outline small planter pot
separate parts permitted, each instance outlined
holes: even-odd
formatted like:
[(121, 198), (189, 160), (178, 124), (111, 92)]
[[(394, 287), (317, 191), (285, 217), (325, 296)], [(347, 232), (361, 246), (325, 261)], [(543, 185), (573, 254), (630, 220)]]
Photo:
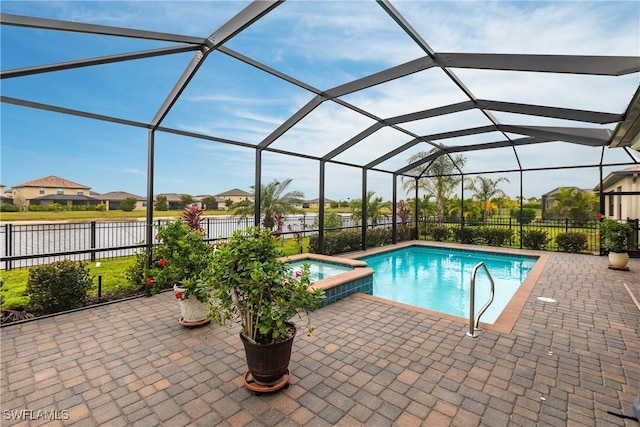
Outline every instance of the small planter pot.
[(612, 268), (620, 269), (624, 269), (627, 265), (629, 258), (628, 253), (621, 253), (609, 252), (608, 257), (609, 263)]
[(293, 334), (288, 338), (281, 342), (273, 344), (260, 344), (253, 342), (240, 333), (240, 337), (244, 346), (249, 371), (255, 382), (260, 385), (269, 386), (279, 383), (284, 376), (288, 374), (288, 366), (290, 361), (292, 346), (296, 331), (295, 326), (291, 325), (293, 328)]
[[(208, 323), (211, 319), (211, 312), (206, 304), (198, 300), (195, 296), (190, 294), (185, 298), (179, 299), (181, 315), (180, 323), (186, 326), (197, 326)], [(180, 293), (184, 294), (187, 290), (176, 285), (174, 285), (174, 290), (176, 294)]]

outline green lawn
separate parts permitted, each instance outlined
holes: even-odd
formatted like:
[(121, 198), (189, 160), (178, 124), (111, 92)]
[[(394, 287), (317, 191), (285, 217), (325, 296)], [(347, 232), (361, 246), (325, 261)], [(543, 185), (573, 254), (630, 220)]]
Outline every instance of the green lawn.
[[(98, 290), (98, 276), (102, 276), (102, 295), (118, 292), (119, 290), (132, 288), (127, 282), (125, 276), (125, 270), (133, 263), (134, 257), (122, 257), (120, 258), (105, 259), (99, 261), (100, 265), (98, 268), (97, 263), (87, 262), (87, 265), (94, 279), (94, 284), (89, 292), (89, 296), (97, 296)], [(6, 271), (4, 270), (0, 271), (0, 276), (3, 282), (2, 293), (4, 300), (3, 308), (8, 308), (27, 305), (29, 298), (24, 294), (28, 279), (29, 271), (28, 267)]]
[[(95, 263), (87, 262), (87, 265), (94, 279), (94, 284), (89, 293), (90, 296), (97, 296), (98, 286), (98, 276), (102, 276), (102, 296), (108, 294), (131, 288), (126, 279), (125, 272), (128, 267), (133, 264), (134, 260), (133, 256), (119, 258), (103, 259), (99, 261), (100, 265), (98, 268)], [(5, 270), (0, 270), (0, 277), (3, 283), (2, 290), (2, 294), (4, 301), (2, 308), (10, 308), (20, 306), (26, 306), (29, 301), (28, 296), (24, 295), (29, 273), (29, 268), (21, 268), (7, 271)], [(297, 244), (293, 238), (289, 238), (281, 241), (280, 248), (285, 255), (292, 255), (298, 253)], [(302, 244), (306, 253), (309, 243), (309, 238), (303, 238)]]

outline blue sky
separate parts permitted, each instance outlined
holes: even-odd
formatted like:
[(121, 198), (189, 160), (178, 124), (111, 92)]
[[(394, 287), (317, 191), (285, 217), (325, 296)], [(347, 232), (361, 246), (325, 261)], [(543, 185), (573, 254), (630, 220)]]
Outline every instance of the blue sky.
[[(633, 1), (490, 2), (480, 1), (396, 1), (394, 5), (436, 52), (536, 53), (586, 55), (640, 55), (640, 3)], [(323, 91), (425, 55), (377, 4), (370, 1), (287, 1), (225, 45)], [(147, 132), (143, 129), (1, 104), (1, 183), (9, 187), (48, 175), (56, 175), (91, 187), (96, 192), (123, 191), (146, 195)], [(256, 145), (283, 122), (314, 97), (311, 93), (244, 64), (224, 54), (213, 51), (162, 124), (166, 126)], [(151, 120), (194, 53), (181, 54), (2, 80), (2, 95), (144, 122)], [(241, 1), (133, 1), (80, 1), (70, 2), (2, 1), (0, 8), (8, 13), (206, 37), (249, 4)], [(638, 73), (622, 77), (582, 76), (459, 69), (454, 71), (477, 98), (623, 113), (640, 81)], [(254, 183), (255, 150), (158, 132), (156, 138), (156, 193), (216, 194), (236, 187), (246, 190)], [(170, 43), (1, 26), (2, 70), (171, 46)], [(383, 118), (467, 100), (440, 69), (432, 69), (348, 95), (342, 98)], [(300, 150), (320, 157), (372, 125), (371, 119), (326, 101), (271, 146), (285, 150)], [(292, 189), (302, 190), (308, 199), (318, 197), (319, 167), (315, 161), (271, 153), (263, 154), (262, 180), (293, 178)], [(519, 148), (519, 158), (524, 168), (599, 163), (601, 150), (558, 142)], [(563, 184), (591, 188), (597, 184), (598, 169), (574, 169), (524, 173), (524, 197), (537, 196)], [(407, 135), (385, 128), (336, 158), (347, 163), (364, 164), (408, 141)], [(336, 199), (361, 197), (361, 172), (357, 168), (327, 163), (326, 197)], [(476, 110), (405, 124), (406, 129), (422, 135), (488, 124)], [(512, 149), (468, 152), (466, 172), (518, 168)], [(572, 122), (495, 112), (500, 123), (554, 126), (583, 126)], [(369, 172), (368, 188), (390, 200), (392, 187), (390, 174)], [(413, 153), (430, 148), (424, 143), (381, 165), (392, 170), (402, 167)], [(500, 136), (488, 133), (444, 142), (453, 145), (495, 141)], [(519, 195), (519, 173), (501, 174), (512, 181), (501, 186), (511, 196)], [(629, 156), (618, 148), (605, 151), (605, 163), (629, 162)]]

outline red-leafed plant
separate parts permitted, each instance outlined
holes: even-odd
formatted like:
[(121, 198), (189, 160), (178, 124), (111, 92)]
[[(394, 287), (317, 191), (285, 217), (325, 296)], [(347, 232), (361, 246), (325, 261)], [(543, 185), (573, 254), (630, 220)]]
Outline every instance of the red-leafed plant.
[(202, 216), (204, 210), (194, 204), (190, 204), (185, 206), (181, 216), (182, 220), (190, 229), (194, 230), (203, 231), (201, 224)]

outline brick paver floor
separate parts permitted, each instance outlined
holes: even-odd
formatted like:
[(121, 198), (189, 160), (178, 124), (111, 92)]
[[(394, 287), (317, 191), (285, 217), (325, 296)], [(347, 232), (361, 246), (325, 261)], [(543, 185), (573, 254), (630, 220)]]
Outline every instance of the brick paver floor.
[[(552, 253), (511, 333), (483, 330), (477, 339), (466, 337), (467, 326), (464, 321), (455, 321), (355, 296), (314, 312), (310, 318), (317, 331), (312, 338), (300, 333), (293, 346), (290, 387), (273, 394), (255, 395), (245, 388), (242, 377), (247, 368), (237, 329), (210, 326), (188, 330), (178, 323), (178, 304), (171, 293), (143, 298), (3, 328), (1, 344), (2, 425), (143, 426), (289, 426), (294, 425), (317, 426), (441, 426), (535, 426), (638, 426), (637, 422), (620, 416), (632, 416), (632, 401), (640, 390), (640, 312), (626, 288), (640, 296), (640, 259), (630, 260), (630, 272), (608, 270), (606, 257)], [(543, 303), (538, 296), (554, 298), (558, 303)], [(47, 422), (42, 419), (53, 416), (61, 419)]]

